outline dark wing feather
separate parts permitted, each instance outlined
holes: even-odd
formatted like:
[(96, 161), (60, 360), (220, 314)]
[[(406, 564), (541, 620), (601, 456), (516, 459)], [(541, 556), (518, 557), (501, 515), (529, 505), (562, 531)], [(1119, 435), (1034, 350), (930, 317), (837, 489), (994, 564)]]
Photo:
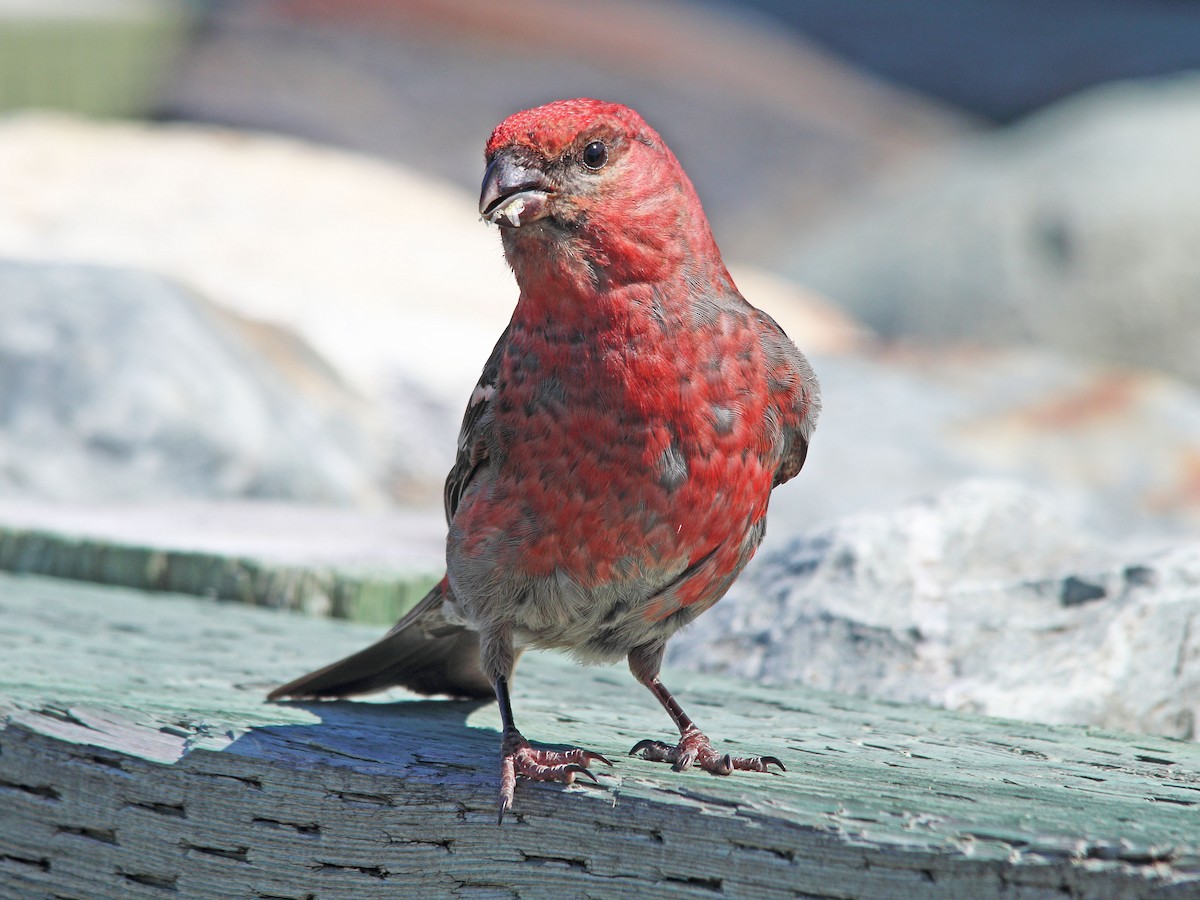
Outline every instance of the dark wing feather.
[(819, 382), (810, 364), (773, 318), (760, 310), (755, 310), (764, 354), (769, 388), (775, 403), (774, 413), (781, 429), (780, 461), (774, 478), (774, 485), (778, 486), (792, 478), (801, 470), (806, 458), (810, 441), (821, 407)]
[(495, 391), (501, 357), (509, 335), (507, 327), (498, 340), (484, 367), (476, 387), (468, 403), (458, 437), (456, 459), (446, 479), (443, 496), (447, 524), (451, 522), (460, 501), (473, 476), (487, 459), (487, 445), (491, 418), (492, 398)]
[(449, 588), (444, 578), (379, 641), (343, 659), (301, 677), (272, 691), (267, 699), (329, 699), (368, 694), (399, 685), (422, 694), (446, 694), (463, 697), (490, 697), (494, 690), (481, 670), (478, 634), (448, 621), (440, 614)]

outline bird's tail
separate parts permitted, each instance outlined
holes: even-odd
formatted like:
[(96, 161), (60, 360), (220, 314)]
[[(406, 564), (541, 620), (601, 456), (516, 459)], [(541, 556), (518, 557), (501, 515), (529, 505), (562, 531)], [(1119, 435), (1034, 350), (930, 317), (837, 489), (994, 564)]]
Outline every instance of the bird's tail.
[(493, 697), (493, 687), (481, 669), (479, 636), (464, 626), (448, 622), (441, 612), (449, 592), (448, 578), (444, 578), (379, 641), (352, 655), (296, 679), (272, 691), (267, 699), (331, 699), (371, 693), (399, 685), (421, 694), (448, 694), (461, 697)]

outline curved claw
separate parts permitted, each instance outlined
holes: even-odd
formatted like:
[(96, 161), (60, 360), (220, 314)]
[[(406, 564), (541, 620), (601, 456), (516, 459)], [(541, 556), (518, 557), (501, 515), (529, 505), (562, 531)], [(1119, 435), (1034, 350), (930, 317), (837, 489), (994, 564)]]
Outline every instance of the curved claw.
[(751, 757), (734, 757), (728, 753), (720, 755), (714, 750), (708, 738), (696, 728), (690, 728), (682, 735), (678, 744), (674, 746), (656, 740), (646, 739), (638, 742), (628, 753), (632, 756), (639, 756), (648, 761), (670, 763), (675, 771), (684, 771), (696, 765), (711, 774), (726, 776), (737, 770), (767, 772), (770, 765), (778, 766), (781, 771), (787, 771), (783, 763), (775, 756)]
[(764, 772), (769, 772), (769, 765), (776, 765), (781, 771), (786, 772), (786, 766), (777, 758), (773, 756), (763, 756), (761, 757), (735, 758), (731, 760), (733, 768), (740, 770)]
[(502, 740), (501, 757), (501, 780), (499, 798), (498, 824), (502, 823), (505, 813), (512, 807), (517, 777), (535, 781), (551, 781), (567, 784), (573, 784), (577, 775), (585, 775), (595, 784), (600, 785), (599, 779), (587, 766), (596, 760), (611, 766), (611, 762), (601, 754), (581, 749), (563, 751), (535, 748), (514, 730), (505, 734)]
[(729, 753), (726, 753), (721, 759), (716, 767), (720, 774), (725, 775), (731, 774), (734, 769), (734, 764), (733, 759)]
[(680, 772), (688, 770), (696, 761), (698, 754), (694, 748), (687, 748), (681, 752), (674, 754), (676, 758), (672, 763), (672, 767), (674, 771)]
[(630, 756), (635, 756), (639, 753), (646, 750), (665, 753), (673, 749), (661, 741), (649, 739), (643, 739), (634, 745), (627, 754)]
[(599, 784), (598, 778), (588, 769), (585, 766), (577, 764), (570, 764), (566, 766), (565, 772), (570, 776), (581, 774), (590, 778), (594, 783)]
[(501, 784), (499, 793), (498, 814), (497, 825), (502, 824), (505, 814), (511, 807), (514, 799), (515, 781), (515, 773), (511, 759), (505, 757), (502, 761), (501, 774)]

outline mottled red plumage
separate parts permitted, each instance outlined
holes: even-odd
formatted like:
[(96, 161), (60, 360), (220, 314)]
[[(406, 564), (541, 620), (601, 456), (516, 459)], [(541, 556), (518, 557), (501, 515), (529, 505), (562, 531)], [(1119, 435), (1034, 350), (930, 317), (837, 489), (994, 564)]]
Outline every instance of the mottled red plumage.
[(589, 663), (628, 657), (634, 675), (655, 693), (682, 732), (678, 747), (642, 742), (643, 755), (725, 775), (734, 768), (764, 769), (772, 759), (721, 757), (685, 715), (656, 676), (666, 639), (723, 595), (761, 542), (771, 489), (800, 471), (819, 408), (818, 384), (807, 362), (774, 321), (742, 299), (724, 266), (695, 191), (673, 154), (636, 112), (616, 104), (578, 98), (518, 113), (503, 121), (487, 142), (481, 214), (501, 227), (505, 253), (521, 289), (520, 300), (466, 408), (456, 461), (446, 482), (448, 577), (377, 645), (274, 691), (274, 696), (342, 696), (399, 684), (424, 692), (477, 695), (496, 690), (503, 718), (501, 816), (511, 801), (515, 776), (569, 781), (599, 755), (581, 751), (563, 754), (531, 748), (514, 725), (506, 688), (521, 648), (563, 648)]

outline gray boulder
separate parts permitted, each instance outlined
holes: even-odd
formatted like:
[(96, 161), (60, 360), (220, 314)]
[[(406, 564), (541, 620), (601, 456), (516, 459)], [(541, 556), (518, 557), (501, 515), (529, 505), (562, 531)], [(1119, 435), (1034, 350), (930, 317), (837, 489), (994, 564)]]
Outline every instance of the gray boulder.
[(134, 270), (82, 265), (0, 262), (0, 495), (80, 502), (180, 498), (267, 498), (335, 502), (365, 501), (378, 497), (376, 464), (370, 428), (358, 401), (301, 341), (274, 327), (237, 318), (162, 277)]
[(893, 511), (848, 517), (823, 530), (799, 537), (769, 556), (669, 649), (672, 664), (780, 683), (797, 682), (841, 692), (1052, 723), (1079, 723), (1194, 739), (1200, 710), (1200, 542), (1161, 549), (1127, 545), (1115, 548), (1081, 530), (1051, 496), (1009, 482), (969, 481)]
[(1012, 128), (975, 139), (961, 153), (925, 167), (921, 175), (888, 185), (875, 206), (795, 248), (780, 261), (789, 273), (841, 303), (886, 337), (963, 338), (1000, 344), (1032, 340), (1089, 358), (1164, 370), (1200, 382), (1200, 174), (1195, 148), (1200, 145), (1200, 76), (1190, 76), (1105, 87), (1063, 103)]

